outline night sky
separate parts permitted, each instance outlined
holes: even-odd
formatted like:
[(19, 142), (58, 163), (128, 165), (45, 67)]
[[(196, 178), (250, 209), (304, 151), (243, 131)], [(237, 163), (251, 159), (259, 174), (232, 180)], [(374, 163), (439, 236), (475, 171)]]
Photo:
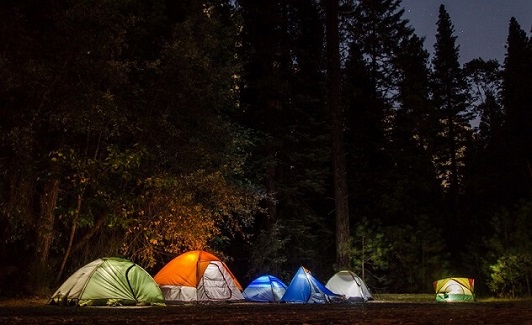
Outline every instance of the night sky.
[(402, 4), (405, 9), (404, 18), (409, 19), (411, 24), (415, 29), (417, 35), (426, 37), (425, 42), (425, 48), (432, 54), (434, 47), (439, 5), (444, 4), (453, 24), (457, 41), (460, 46), (460, 61), (464, 63), (479, 57), (485, 60), (496, 59), (502, 64), (506, 52), (505, 48), (510, 18), (515, 17), (523, 30), (529, 35), (532, 27), (532, 0), (403, 0)]

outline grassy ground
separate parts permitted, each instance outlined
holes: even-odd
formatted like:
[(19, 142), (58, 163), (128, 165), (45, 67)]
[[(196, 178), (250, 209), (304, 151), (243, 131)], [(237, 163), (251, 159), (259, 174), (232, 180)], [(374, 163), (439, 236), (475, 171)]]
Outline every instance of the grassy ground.
[[(435, 302), (435, 294), (372, 294), (376, 302), (387, 302), (394, 303), (392, 302), (415, 303), (431, 303)], [(46, 305), (48, 298), (44, 297), (30, 297), (32, 298), (16, 299), (0, 298), (0, 307), (5, 306), (9, 306), (13, 307), (20, 306), (31, 306)], [(530, 302), (532, 305), (532, 297), (524, 298), (508, 298), (486, 297), (481, 298), (477, 298), (475, 302), (492, 303), (501, 303), (524, 302)]]
[(435, 302), (435, 294), (372, 294), (376, 301), (397, 302)]
[[(435, 302), (435, 294), (372, 294), (376, 302), (388, 302), (393, 303), (393, 302), (416, 303), (430, 303)], [(0, 307), (5, 306), (10, 306), (14, 307), (19, 306), (27, 306), (46, 305), (48, 298), (44, 297), (30, 297), (32, 298), (16, 299), (0, 298)], [(475, 302), (490, 303), (501, 303), (524, 302), (528, 302), (532, 304), (532, 297), (524, 298), (508, 298), (486, 297), (481, 298), (477, 298)]]
[(276, 325), (295, 324), (299, 325), (322, 324), (411, 324), (532, 324), (532, 299), (488, 299), (475, 302), (461, 303), (437, 303), (433, 294), (422, 295), (404, 294), (377, 294), (373, 302), (353, 304), (328, 304), (324, 305), (308, 304), (237, 303), (197, 304), (169, 305), (164, 307), (63, 307), (46, 305), (47, 299), (37, 298), (0, 300), (0, 324), (75, 324), (80, 325), (111, 324), (194, 324), (198, 325), (219, 324), (259, 324)]

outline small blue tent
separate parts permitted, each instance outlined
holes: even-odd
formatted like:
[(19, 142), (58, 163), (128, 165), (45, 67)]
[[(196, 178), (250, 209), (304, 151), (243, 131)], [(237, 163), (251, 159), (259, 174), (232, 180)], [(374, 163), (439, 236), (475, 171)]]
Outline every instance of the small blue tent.
[(243, 292), (244, 298), (249, 301), (260, 302), (277, 302), (281, 299), (285, 292), (287, 287), (281, 280), (274, 276), (270, 275), (264, 275), (255, 279), (247, 286)]
[(334, 293), (328, 289), (321, 283), (311, 275), (310, 271), (303, 267), (300, 267), (287, 288), (285, 293), (279, 302), (292, 303), (328, 303), (342, 300), (342, 296)]

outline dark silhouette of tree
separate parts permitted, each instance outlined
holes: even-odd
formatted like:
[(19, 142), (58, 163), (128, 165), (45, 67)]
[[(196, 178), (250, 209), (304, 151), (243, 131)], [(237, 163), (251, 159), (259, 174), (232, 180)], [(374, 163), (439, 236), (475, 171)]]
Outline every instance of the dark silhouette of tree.
[[(150, 268), (185, 249), (211, 247), (216, 250), (224, 246), (229, 239), (244, 233), (262, 198), (261, 190), (247, 173), (247, 154), (252, 138), (247, 130), (228, 119), (228, 115), (236, 109), (234, 80), (238, 65), (234, 54), (238, 27), (231, 18), (230, 2), (220, 1), (182, 1), (176, 8), (166, 7), (167, 1), (103, 1), (99, 3), (43, 1), (38, 3), (29, 0), (1, 4), (2, 34), (7, 36), (0, 45), (1, 76), (5, 82), (0, 91), (1, 112), (0, 131), (0, 171), (3, 176), (0, 182), (0, 223), (5, 225), (2, 240), (8, 246), (0, 252), (16, 272), (2, 273), (2, 282), (19, 286), (29, 281), (37, 287), (46, 287), (53, 283), (51, 269), (57, 278), (96, 257), (123, 254)], [(29, 274), (44, 274), (37, 278)]]
[(532, 97), (532, 85), (530, 81), (532, 76), (532, 43), (520, 26), (515, 18), (511, 18), (509, 26), (509, 31), (506, 48), (507, 52), (504, 63), (502, 99), (506, 115), (505, 123), (503, 127), (508, 161), (511, 169), (515, 171), (516, 175), (513, 186), (517, 196), (529, 196), (532, 188), (532, 111), (530, 104)]
[(455, 226), (461, 222), (458, 210), (459, 198), (463, 188), (463, 173), (465, 152), (471, 139), (470, 125), (471, 115), (469, 108), (467, 85), (458, 60), (459, 56), (459, 48), (456, 44), (456, 38), (451, 20), (444, 6), (442, 4), (439, 9), (439, 18), (437, 24), (436, 42), (434, 46), (435, 52), (432, 62), (433, 69), (431, 78), (432, 86), (432, 100), (436, 109), (439, 121), (438, 134), (439, 141), (435, 145), (436, 165), (438, 169), (438, 176), (446, 194), (448, 217), (446, 231), (448, 237), (448, 244), (452, 253), (457, 253), (462, 247), (464, 236), (457, 231), (462, 228)]
[[(387, 292), (427, 292), (432, 281), (453, 271), (479, 278), (479, 288), (509, 295), (530, 294), (532, 114), (532, 43), (514, 18), (510, 19), (506, 58), (502, 67), (496, 61), (472, 60), (461, 68), (452, 24), (444, 6), (440, 7), (434, 57), (429, 70), (429, 55), (403, 15), (400, 0), (369, 1), (297, 0), (152, 0), (105, 0), (99, 1), (11, 0), (0, 2), (0, 258), (6, 263), (0, 268), (0, 295), (10, 295), (26, 289), (38, 294), (48, 290), (69, 273), (99, 256), (123, 255), (152, 270), (186, 249), (210, 249), (232, 260), (238, 278), (272, 272), (288, 280), (298, 266), (305, 265), (320, 279), (331, 275), (334, 268), (355, 268), (369, 284)], [(478, 117), (470, 127), (472, 112)]]
[(348, 157), (351, 200), (351, 206), (357, 218), (369, 214), (372, 218), (387, 222), (395, 218), (386, 209), (387, 204), (383, 204), (385, 197), (390, 197), (391, 181), (393, 177), (392, 167), (391, 136), (395, 111), (399, 106), (398, 99), (400, 76), (399, 57), (402, 51), (402, 44), (413, 35), (413, 30), (402, 16), (404, 11), (400, 7), (400, 1), (388, 0), (384, 1), (358, 1), (354, 3), (352, 11), (345, 15), (347, 39), (350, 43), (346, 65), (345, 97), (344, 102), (348, 119)]
[(478, 194), (488, 208), (482, 209), (486, 232), (490, 234), (481, 242), (483, 246), (478, 250), (488, 252), (481, 261), (489, 276), (486, 281), (491, 291), (501, 296), (531, 295), (530, 272), (532, 262), (531, 249), (532, 245), (531, 220), (530, 216), (532, 197), (531, 149), (532, 143), (532, 111), (529, 104), (532, 99), (532, 57), (531, 40), (520, 27), (514, 17), (510, 21), (506, 48), (507, 50), (502, 77), (502, 101), (503, 105), (502, 126), (492, 129), (490, 140), (481, 162), (490, 169), (484, 168), (492, 178), (488, 182), (484, 178), (479, 181), (475, 179), (473, 184), (480, 190)]
[[(435, 132), (439, 120), (435, 119), (435, 112), (429, 97), (430, 90), (428, 64), (428, 54), (423, 48), (423, 41), (415, 35), (402, 43), (402, 50), (397, 59), (400, 75), (398, 84), (399, 88), (397, 99), (400, 105), (395, 114), (394, 125), (392, 132), (392, 155), (394, 163), (394, 174), (397, 180), (396, 188), (414, 192), (408, 193), (398, 193), (396, 215), (404, 215), (395, 222), (410, 222), (415, 219), (417, 215), (436, 213), (441, 192), (437, 187), (436, 178), (436, 171), (432, 162), (434, 146)], [(409, 212), (408, 204), (413, 205), (414, 210)], [(409, 202), (406, 206), (404, 202)]]
[(354, 4), (353, 12), (347, 17), (348, 21), (348, 40), (353, 40), (357, 42), (360, 51), (366, 60), (372, 84), (379, 99), (384, 101), (389, 104), (396, 94), (398, 89), (397, 80), (396, 58), (400, 54), (402, 42), (410, 37), (413, 33), (413, 28), (408, 25), (408, 20), (403, 18), (404, 9), (400, 7), (402, 1), (398, 0), (370, 1), (371, 0), (361, 0)]
[(502, 106), (500, 102), (501, 80), (501, 71), (500, 64), (495, 60), (484, 61), (483, 59), (479, 58), (470, 61), (464, 65), (464, 72), (468, 82), (470, 91), (470, 97), (474, 106), (474, 110), (478, 119), (478, 139), (476, 145), (481, 147), (479, 149), (484, 148), (490, 144), (493, 140), (494, 135), (500, 133), (501, 126), (503, 122), (503, 117)]
[(485, 61), (479, 58), (464, 64), (464, 70), (469, 86), (469, 91), (477, 118), (478, 124), (473, 145), (467, 152), (465, 173), (464, 177), (465, 191), (463, 195), (462, 211), (467, 216), (468, 227), (480, 230), (472, 235), (472, 240), (480, 243), (481, 237), (488, 228), (486, 221), (489, 215), (493, 215), (500, 205), (500, 195), (501, 181), (506, 178), (500, 166), (506, 159), (501, 149), (502, 139), (502, 128), (505, 118), (500, 99), (501, 83), (501, 69), (499, 63), (493, 60)]
[[(326, 270), (332, 267), (314, 258), (319, 250), (332, 248), (313, 244), (321, 236), (331, 237), (333, 232), (326, 217), (331, 208), (331, 203), (326, 201), (325, 191), (329, 189), (330, 175), (330, 152), (329, 117), (325, 104), (325, 82), (323, 49), (324, 29), (318, 3), (313, 1), (240, 1), (243, 23), (242, 57), (244, 61), (240, 88), (242, 111), (239, 118), (244, 124), (257, 131), (260, 138), (254, 151), (258, 174), (267, 189), (270, 200), (263, 202), (268, 212), (257, 217), (255, 227), (258, 237), (270, 241), (268, 233), (288, 243), (282, 250), (271, 253), (267, 260), (284, 263), (284, 268), (299, 267), (292, 264), (306, 262), (311, 267), (314, 262), (316, 270), (321, 263)], [(264, 258), (257, 258), (257, 263), (253, 262), (252, 272), (260, 272), (269, 266), (264, 264)], [(258, 239), (250, 249), (260, 251), (265, 242)], [(300, 261), (295, 261), (288, 256), (298, 256)]]
[[(2, 12), (6, 14), (3, 35), (12, 35), (17, 30), (21, 31), (22, 38), (9, 37), (2, 44), (2, 58), (6, 64), (2, 76), (7, 82), (1, 94), (7, 124), (2, 125), (3, 146), (2, 155), (7, 163), (2, 166), (3, 173), (7, 175), (6, 191), (13, 194), (6, 197), (6, 209), (3, 213), (13, 225), (24, 224), (24, 235), (8, 236), (17, 240), (33, 238), (37, 241), (29, 241), (27, 247), (41, 265), (31, 265), (47, 273), (57, 237), (54, 229), (57, 223), (64, 223), (67, 229), (65, 238), (75, 233), (77, 223), (83, 222), (84, 216), (79, 208), (84, 202), (83, 188), (94, 175), (88, 175), (90, 166), (86, 162), (101, 162), (102, 154), (111, 141), (116, 141), (117, 128), (127, 132), (124, 122), (124, 112), (118, 109), (112, 95), (125, 80), (126, 63), (120, 56), (125, 46), (124, 31), (128, 26), (127, 17), (116, 10), (103, 10), (108, 3), (101, 3), (88, 11), (84, 4), (70, 5), (47, 1), (40, 2), (24, 1), (5, 5)], [(66, 149), (78, 153), (75, 173), (65, 184), (63, 158)], [(72, 204), (71, 214), (57, 219), (57, 213), (65, 205)], [(20, 262), (26, 261), (28, 251), (19, 251)], [(11, 206), (15, 202), (26, 204), (26, 208)], [(26, 199), (21, 201), (19, 195)]]
[(350, 225), (349, 216), (348, 193), (346, 167), (344, 142), (343, 135), (345, 122), (342, 109), (340, 102), (341, 76), (340, 69), (340, 55), (339, 53), (340, 41), (338, 21), (338, 2), (334, 0), (325, 0), (326, 16), (326, 27), (327, 35), (326, 40), (327, 46), (328, 98), (327, 102), (331, 115), (332, 145), (332, 153), (335, 202), (336, 228), (336, 268), (341, 269), (349, 268), (350, 264), (349, 247)]

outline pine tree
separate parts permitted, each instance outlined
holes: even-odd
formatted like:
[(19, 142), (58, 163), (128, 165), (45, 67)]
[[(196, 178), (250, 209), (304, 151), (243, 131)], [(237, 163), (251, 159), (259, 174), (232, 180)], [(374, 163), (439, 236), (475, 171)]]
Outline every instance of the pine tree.
[[(430, 107), (428, 101), (427, 52), (423, 50), (422, 40), (416, 37), (413, 30), (402, 16), (404, 12), (398, 0), (372, 1), (354, 1), (353, 9), (345, 15), (347, 26), (347, 39), (350, 43), (348, 55), (345, 66), (342, 97), (347, 117), (348, 176), (350, 189), (350, 210), (354, 218), (353, 228), (360, 228), (359, 222), (366, 217), (372, 225), (381, 225), (397, 231), (408, 223), (417, 226), (417, 219), (436, 215), (430, 208), (428, 201), (437, 206), (439, 191), (434, 185), (434, 173), (428, 149), (432, 137)], [(354, 254), (360, 254), (359, 233), (352, 233), (355, 239)], [(387, 243), (393, 249), (400, 249), (402, 239), (397, 238), (397, 242)], [(408, 266), (402, 265), (404, 273), (410, 272)]]
[[(482, 241), (485, 246), (480, 248), (485, 255), (484, 262), (485, 271), (489, 276), (487, 282), (491, 290), (499, 295), (522, 296), (531, 295), (530, 272), (532, 260), (531, 222), (532, 200), (531, 194), (532, 186), (532, 111), (530, 104), (532, 97), (532, 40), (521, 28), (515, 18), (511, 18), (506, 46), (507, 50), (502, 77), (503, 122), (499, 132), (493, 134), (492, 141), (487, 149), (484, 164), (491, 169), (484, 168), (491, 179), (481, 184), (477, 184), (483, 199), (484, 222), (489, 221), (487, 229), (491, 235)], [(487, 212), (485, 206), (490, 207)]]
[[(243, 44), (242, 48), (244, 63), (241, 79), (241, 121), (262, 136), (253, 154), (257, 163), (257, 174), (261, 176), (270, 197), (266, 204), (267, 212), (257, 218), (256, 231), (290, 238), (289, 249), (281, 252), (287, 256), (298, 255), (303, 262), (316, 263), (318, 251), (329, 248), (313, 244), (317, 235), (316, 231), (310, 232), (311, 228), (331, 238), (332, 221), (324, 220), (332, 205), (324, 199), (330, 183), (330, 143), (329, 116), (325, 103), (325, 85), (323, 45), (324, 29), (318, 1), (299, 0), (295, 1), (240, 1), (243, 23)], [(260, 249), (263, 242), (256, 242), (252, 250)], [(287, 269), (295, 266), (286, 264)], [(267, 238), (266, 234), (257, 238)], [(325, 267), (330, 268), (332, 261)], [(287, 259), (289, 263), (294, 263), (291, 259)]]
[(393, 97), (397, 90), (397, 72), (395, 58), (400, 55), (402, 42), (410, 37), (413, 33), (413, 29), (408, 24), (408, 20), (403, 18), (404, 9), (401, 9), (401, 0), (384, 0), (380, 1), (366, 0), (360, 0), (355, 3), (352, 14), (346, 17), (349, 25), (348, 32), (348, 39), (356, 42), (359, 46), (359, 50), (367, 61), (368, 68), (372, 84), (375, 87), (376, 93), (381, 99), (388, 101)]
[[(353, 9), (345, 16), (347, 27), (347, 39), (350, 43), (345, 70), (344, 93), (344, 103), (348, 120), (347, 128), (348, 132), (349, 163), (349, 175), (351, 190), (351, 207), (357, 217), (366, 215), (387, 223), (397, 221), (396, 213), (400, 205), (396, 200), (394, 190), (397, 184), (395, 160), (405, 156), (406, 151), (402, 151), (401, 145), (406, 145), (406, 141), (399, 144), (394, 137), (398, 136), (396, 118), (402, 119), (400, 123), (411, 123), (402, 118), (408, 114), (398, 116), (413, 108), (410, 103), (403, 103), (407, 97), (414, 96), (427, 97), (427, 89), (407, 89), (403, 78), (409, 73), (409, 82), (416, 78), (413, 73), (423, 73), (427, 53), (418, 52), (414, 54), (414, 31), (403, 17), (404, 11), (399, 0), (371, 1), (354, 1)], [(407, 130), (415, 124), (403, 125), (401, 132), (424, 132), (422, 129), (430, 126), (419, 122), (417, 130)], [(417, 57), (409, 62), (406, 52)], [(416, 60), (420, 60), (415, 69), (411, 62)], [(412, 82), (411, 86), (427, 87)], [(412, 120), (423, 118), (413, 114)], [(428, 141), (425, 133), (420, 141)], [(426, 76), (420, 76), (421, 83)], [(419, 39), (416, 46), (423, 43)], [(420, 108), (424, 104), (416, 103)], [(425, 90), (425, 94), (418, 93)]]
[(339, 8), (337, 0), (325, 0), (326, 15), (327, 47), (328, 97), (328, 106), (331, 113), (332, 145), (333, 177), (335, 200), (336, 228), (336, 268), (341, 269), (350, 268), (349, 243), (350, 227), (349, 216), (348, 193), (345, 156), (344, 139), (344, 118), (340, 100), (341, 79), (340, 66), (340, 52), (339, 54), (340, 41), (338, 21)]
[[(354, 2), (353, 8), (345, 17), (347, 28), (347, 39), (350, 43), (345, 71), (346, 71), (344, 103), (348, 119), (349, 177), (353, 189), (351, 206), (357, 211), (379, 219), (390, 218), (383, 202), (384, 197), (389, 196), (391, 187), (390, 181), (393, 177), (392, 169), (391, 134), (395, 112), (399, 106), (398, 97), (400, 86), (400, 76), (399, 57), (404, 50), (402, 46), (413, 34), (413, 30), (402, 16), (404, 12), (398, 0), (372, 1), (363, 0)], [(358, 209), (371, 206), (371, 212), (364, 212)], [(362, 199), (365, 195), (372, 199), (366, 200)]]
[(532, 41), (520, 27), (516, 19), (512, 18), (510, 22), (507, 43), (507, 52), (504, 64), (502, 97), (506, 116), (504, 126), (504, 132), (508, 153), (508, 159), (512, 169), (516, 171), (515, 186), (519, 191), (518, 196), (528, 196), (532, 187), (532, 109), (530, 105), (532, 98), (532, 85), (530, 81), (532, 77)]
[[(438, 131), (438, 141), (435, 145), (435, 162), (438, 169), (438, 176), (446, 193), (449, 217), (447, 223), (451, 228), (456, 229), (456, 225), (460, 223), (458, 212), (459, 197), (462, 190), (463, 172), (465, 151), (470, 140), (470, 121), (472, 116), (468, 109), (468, 102), (467, 85), (459, 63), (459, 48), (456, 44), (456, 38), (451, 20), (444, 6), (442, 4), (439, 9), (439, 18), (437, 22), (437, 30), (434, 57), (432, 61), (433, 69), (431, 79), (432, 85), (432, 99), (439, 122)], [(448, 230), (450, 248), (455, 250), (460, 247), (460, 239), (464, 237), (454, 230)]]
[(423, 49), (423, 40), (415, 35), (402, 43), (402, 51), (397, 60), (400, 73), (399, 91), (397, 97), (400, 107), (396, 110), (392, 135), (392, 145), (394, 165), (394, 178), (397, 183), (394, 187), (398, 190), (395, 198), (397, 205), (396, 215), (403, 216), (398, 222), (411, 222), (419, 215), (433, 215), (437, 213), (440, 193), (436, 181), (436, 171), (432, 162), (435, 132), (438, 122), (435, 118), (434, 109), (430, 101), (429, 94), (430, 90), (428, 64), (428, 52)]
[(496, 134), (499, 134), (503, 120), (502, 106), (500, 102), (501, 82), (502, 75), (500, 65), (496, 60), (485, 61), (480, 58), (472, 60), (464, 65), (464, 72), (469, 85), (470, 95), (479, 124), (478, 127), (478, 137), (476, 145), (478, 150), (484, 149), (492, 143)]

